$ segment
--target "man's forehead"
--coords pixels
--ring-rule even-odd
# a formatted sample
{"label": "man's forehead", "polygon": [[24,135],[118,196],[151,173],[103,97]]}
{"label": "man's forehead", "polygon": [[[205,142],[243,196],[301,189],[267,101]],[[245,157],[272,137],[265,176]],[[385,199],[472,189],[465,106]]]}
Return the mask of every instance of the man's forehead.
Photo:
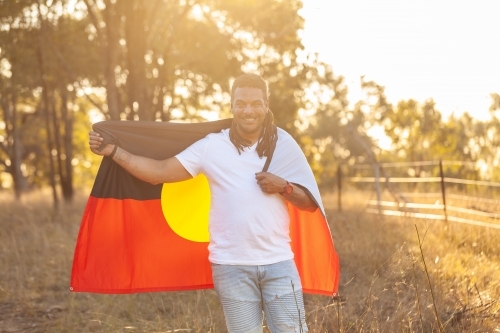
{"label": "man's forehead", "polygon": [[241,99],[242,100],[264,100],[264,96],[263,92],[260,88],[250,87],[237,87],[234,92],[234,96],[233,96],[235,100]]}

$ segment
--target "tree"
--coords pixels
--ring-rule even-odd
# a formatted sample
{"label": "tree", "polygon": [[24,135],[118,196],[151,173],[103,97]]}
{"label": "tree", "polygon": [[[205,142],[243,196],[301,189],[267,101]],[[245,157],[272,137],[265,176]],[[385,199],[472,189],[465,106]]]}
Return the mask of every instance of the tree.
{"label": "tree", "polygon": [[[52,2],[52,6],[38,5],[36,12],[39,19],[39,25],[36,30],[38,43],[37,51],[38,69],[40,74],[39,83],[42,89],[42,102],[46,126],[46,133],[48,149],[51,153],[49,157],[50,165],[49,179],[54,192],[54,201],[57,202],[57,196],[55,190],[55,175],[57,175],[63,197],[67,201],[71,201],[74,195],[73,182],[73,141],[74,112],[70,109],[74,102],[76,89],[80,87],[79,81],[96,79],[99,68],[95,66],[95,53],[95,49],[83,30],[89,22],[76,20],[68,15],[57,15],[59,10]],[[81,54],[87,54],[83,58]]]}
{"label": "tree", "polygon": [[[74,107],[79,95],[83,94],[88,103],[79,103],[87,108],[91,105],[99,110],[109,119],[169,120],[173,119],[190,120],[203,119],[203,110],[215,112],[222,116],[229,116],[228,92],[231,79],[244,71],[260,72],[269,81],[272,93],[270,102],[278,124],[297,137],[301,134],[296,130],[297,112],[307,104],[307,96],[303,93],[316,79],[317,73],[314,66],[298,61],[302,46],[298,33],[304,21],[297,13],[301,6],[301,1],[257,0],[204,0],[180,2],[171,0],[146,1],[142,0],[82,0],[74,2],[64,0],[46,1],[24,0],[0,3],[2,23],[9,28],[2,33],[2,57],[12,76],[2,78],[2,96],[5,122],[11,122],[12,110],[18,110],[21,105],[29,105],[30,125],[30,141],[36,149],[29,152],[23,145],[25,140],[15,132],[20,126],[9,126],[3,143],[10,157],[4,159],[5,165],[13,161],[19,171],[22,165],[16,161],[24,158],[30,171],[25,178],[39,183],[46,179],[53,189],[54,200],[58,201],[56,187],[59,182],[64,197],[69,200],[72,195],[72,182]],[[104,87],[104,94],[100,96],[91,92]],[[23,152],[23,157],[16,157],[12,151]],[[16,168],[9,167],[14,177]]]}
{"label": "tree", "polygon": [[500,111],[500,94],[496,93],[491,93],[490,96],[492,100],[489,109],[490,112]]}
{"label": "tree", "polygon": [[[39,183],[44,174],[53,188],[54,203],[58,201],[56,187],[56,180],[60,184],[63,196],[66,200],[71,200],[73,193],[72,161],[73,111],[71,107],[76,90],[82,80],[91,80],[96,77],[98,72],[91,57],[93,47],[83,30],[88,24],[81,20],[76,20],[60,10],[65,2],[53,1],[49,7],[40,1],[23,1],[1,4],[2,14],[0,18],[6,31],[0,32],[2,65],[9,67],[0,78],[0,89],[2,105],[2,115],[6,135],[3,142],[5,157],[3,161],[7,171],[12,174],[16,196],[19,197],[21,192],[27,188],[27,180]],[[80,57],[88,51],[91,56]]]}
{"label": "tree", "polygon": [[[88,15],[92,23],[88,38],[93,39],[100,49],[100,60],[104,73],[100,84],[106,88],[107,108],[106,117],[112,119],[169,120],[173,118],[189,119],[197,117],[201,109],[225,112],[214,104],[229,87],[230,79],[240,73],[245,67],[268,71],[265,76],[279,78],[286,66],[278,68],[286,57],[292,68],[296,62],[295,50],[302,48],[297,32],[302,26],[303,21],[297,12],[301,5],[300,1],[239,0],[159,1],[131,0],[99,1],[84,0]],[[286,110],[291,114],[298,112],[295,108]]]}
{"label": "tree", "polygon": [[337,177],[336,173],[339,165],[352,164],[359,159],[368,158],[367,154],[373,154],[374,145],[371,138],[367,134],[365,125],[366,116],[362,109],[362,103],[358,102],[352,107],[347,98],[348,90],[343,77],[334,75],[332,68],[314,59],[309,59],[313,62],[309,65],[316,70],[313,74],[314,82],[307,91],[308,97],[307,108],[311,116],[307,132],[302,139],[307,142],[305,149],[310,163],[318,176],[318,180],[322,186],[331,187]]}
{"label": "tree", "polygon": [[31,88],[35,85],[31,74],[34,69],[34,53],[30,45],[34,41],[30,39],[29,33],[23,28],[30,25],[29,19],[22,17],[22,11],[27,1],[18,2],[1,2],[0,7],[0,23],[3,27],[0,33],[0,96],[1,114],[0,123],[4,133],[0,133],[0,164],[12,177],[16,199],[20,198],[21,194],[28,189],[27,176],[27,169],[24,162],[30,154],[36,151],[36,147],[27,144],[22,138],[26,136],[25,129],[35,109],[32,91]]}

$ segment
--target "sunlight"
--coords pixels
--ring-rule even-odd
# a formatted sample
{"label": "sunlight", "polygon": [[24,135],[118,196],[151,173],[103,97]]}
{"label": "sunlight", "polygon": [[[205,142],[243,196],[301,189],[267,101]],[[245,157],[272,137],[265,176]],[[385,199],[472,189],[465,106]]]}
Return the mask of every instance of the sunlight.
{"label": "sunlight", "polygon": [[445,117],[467,111],[478,119],[489,119],[490,92],[500,92],[500,48],[494,43],[499,28],[495,2],[436,1],[426,0],[417,2],[405,1],[372,1],[368,0],[348,1],[305,0],[301,14],[305,19],[304,37],[303,42],[307,50],[319,53],[321,60],[331,64],[336,75],[344,75],[350,90],[349,99],[354,104],[359,94],[359,77],[363,75],[386,87],[386,93],[392,104],[402,99],[415,98],[420,102],[433,97],[438,108]]}

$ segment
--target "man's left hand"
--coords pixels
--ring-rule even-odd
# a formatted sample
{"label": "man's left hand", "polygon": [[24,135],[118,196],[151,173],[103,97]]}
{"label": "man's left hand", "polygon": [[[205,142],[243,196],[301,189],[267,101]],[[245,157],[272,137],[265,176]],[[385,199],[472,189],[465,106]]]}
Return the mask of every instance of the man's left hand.
{"label": "man's left hand", "polygon": [[257,183],[263,192],[269,194],[273,194],[283,192],[287,182],[286,180],[282,178],[268,172],[257,172],[256,177]]}

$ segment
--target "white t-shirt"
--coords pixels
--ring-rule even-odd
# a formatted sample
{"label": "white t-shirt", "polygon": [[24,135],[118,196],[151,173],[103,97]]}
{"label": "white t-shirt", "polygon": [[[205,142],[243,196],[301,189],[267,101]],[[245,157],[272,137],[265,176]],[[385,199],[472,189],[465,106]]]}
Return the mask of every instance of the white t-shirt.
{"label": "white t-shirt", "polygon": [[[207,177],[211,193],[211,204],[209,226],[210,237],[209,252],[209,261],[216,264],[241,265],[261,265],[270,264],[294,258],[290,245],[289,228],[289,217],[284,197],[278,194],[266,194],[259,187],[255,178],[255,173],[260,172],[265,164],[266,157],[259,158],[256,149],[257,144],[247,148],[239,155],[237,150],[229,138],[229,128],[219,133],[211,134],[195,143],[179,154],[175,156],[193,177],[201,173]],[[279,135],[288,134],[281,130]]]}

